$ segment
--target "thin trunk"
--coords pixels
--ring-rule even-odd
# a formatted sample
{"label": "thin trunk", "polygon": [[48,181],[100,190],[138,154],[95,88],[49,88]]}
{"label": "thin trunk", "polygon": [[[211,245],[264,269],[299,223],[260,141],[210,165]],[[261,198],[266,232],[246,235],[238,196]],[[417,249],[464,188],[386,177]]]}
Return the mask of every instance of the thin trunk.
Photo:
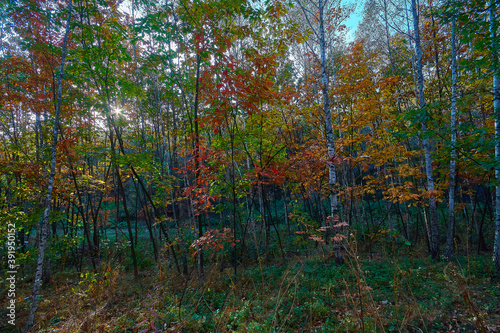
{"label": "thin trunk", "polygon": [[[142,103],[140,99],[138,99],[138,104],[140,115],[140,119],[142,144],[143,144],[146,151],[147,151],[147,145],[145,131],[145,127],[144,112],[142,107]],[[133,47],[133,59],[135,67],[135,79],[137,86],[140,86],[139,74],[137,58],[137,47],[135,43],[132,43]],[[136,23],[135,22],[135,1],[132,1],[131,5],[132,15],[132,22]],[[134,31],[132,28],[132,38],[134,38]]]}
{"label": "thin trunk", "polygon": [[[117,126],[113,126],[113,121],[110,116],[109,103],[109,95],[107,99],[107,104],[105,104],[105,110],[106,118],[109,130],[111,154],[111,162],[113,165],[115,173],[118,186],[118,190],[122,197],[123,209],[124,209],[131,249],[131,253],[132,257],[134,272],[134,278],[138,279],[137,258],[135,249],[134,238],[127,202],[127,198],[121,177],[121,173],[119,165],[118,165],[115,147],[115,141],[113,137],[113,128],[120,146],[121,147],[120,133],[116,127]],[[136,232],[137,235],[137,229]]]}
{"label": "thin trunk", "polygon": [[37,264],[29,314],[23,332],[29,332],[33,326],[35,315],[38,305],[38,297],[41,284],[43,269],[43,265],[45,253],[45,249],[47,244],[47,229],[49,220],[50,204],[52,199],[52,195],[56,169],[57,146],[59,131],[59,117],[62,99],[62,80],[64,73],[64,69],[67,50],[67,45],[70,29],[72,5],[72,0],[69,0],[68,9],[68,16],[66,26],[66,30],[63,42],[62,49],[61,62],[58,80],[57,96],[55,110],[52,147],[51,156],[50,172],[47,193],[45,201],[45,206],[44,213],[40,229],[40,238]]}
{"label": "thin trunk", "polygon": [[[328,182],[330,194],[330,213],[334,222],[338,216],[338,203],[337,194],[335,187],[337,180],[336,170],[334,162],[335,154],[335,143],[334,139],[331,114],[329,96],[329,87],[327,73],[326,53],[325,55],[326,46],[324,26],[323,18],[324,12],[324,5],[323,0],[319,0],[319,22],[320,46],[321,68],[323,103],[323,110],[325,118],[325,134],[327,143],[328,155],[328,164],[329,178]],[[336,244],[335,258],[339,263],[343,262],[343,258],[341,244]]]}
{"label": "thin trunk", "polygon": [[[231,133],[230,137],[231,143],[231,179],[232,199],[233,201],[232,206],[233,238],[236,242],[237,238],[236,232],[237,224],[236,220],[237,210],[237,202],[236,187],[235,172],[234,149],[234,133]],[[237,272],[237,263],[236,250],[236,246],[232,246],[232,257],[234,273],[236,276]],[[223,268],[223,262],[222,265]]]}
{"label": "thin trunk", "polygon": [[[117,179],[118,185],[118,189],[122,197],[123,206],[125,214],[131,249],[131,253],[132,257],[134,272],[134,278],[138,280],[138,275],[137,258],[135,248],[136,250],[136,244],[134,241],[134,237],[132,229],[131,221],[129,212],[127,204],[127,199],[125,191],[121,177],[119,167],[115,162],[115,171]],[[111,148],[114,150],[114,147]],[[137,235],[137,229],[136,232]]]}
{"label": "thin trunk", "polygon": [[[128,165],[132,173],[137,180],[143,191],[153,210],[155,219],[161,215],[150,195],[144,183],[132,165]],[[119,148],[123,156],[127,155],[124,148],[124,144],[119,131],[113,121],[111,124],[111,120],[108,116],[108,123],[110,127],[110,132],[111,130],[112,123],[114,128],[117,135],[117,139],[119,146]],[[179,268],[176,254],[174,249],[171,245],[170,247],[176,266],[179,272]],[[167,232],[164,230],[162,230],[169,246],[172,244],[169,237]],[[114,154],[114,149],[112,149],[112,154]]]}
{"label": "thin trunk", "polygon": [[[429,203],[430,213],[430,235],[429,233],[430,249],[431,255],[433,259],[439,259],[439,232],[437,208],[436,201],[434,197],[434,189],[435,191],[432,167],[432,158],[431,153],[432,149],[426,122],[422,122],[423,145],[425,160],[425,167],[427,182],[427,188],[430,193]],[[416,64],[418,87],[418,91],[419,107],[423,113],[425,110],[424,80],[423,77],[422,51],[419,30],[419,17],[417,11],[417,7],[416,0],[412,0],[412,9],[414,29],[415,39]]]}
{"label": "thin trunk", "polygon": [[[196,80],[195,92],[194,109],[194,118],[195,140],[195,157],[197,165],[196,170],[196,179],[198,182],[200,175],[201,163],[200,148],[199,125],[198,113],[199,101],[199,81],[200,73],[201,57],[199,53],[197,55]],[[199,249],[197,258],[198,260],[198,277],[201,282],[203,275],[203,253],[201,249]],[[200,239],[203,235],[202,220],[201,212],[200,211],[197,217],[198,231],[198,236]]]}
{"label": "thin trunk", "polygon": [[35,134],[36,154],[36,162],[39,163],[41,162],[41,150],[43,145],[42,140],[42,136],[43,134],[41,130],[41,126],[40,113],[38,112],[36,113],[35,128]]}
{"label": "thin trunk", "polygon": [[[419,96],[417,86],[418,88],[417,80],[417,76],[415,66],[416,59],[414,58],[413,45],[411,37],[409,40],[409,44],[411,52],[411,58],[412,70],[414,82],[414,90],[415,96]],[[411,35],[410,24],[410,20],[408,15],[407,4],[406,0],[404,0],[405,12],[405,18],[407,25],[407,29],[408,35]]]}
{"label": "thin trunk", "polygon": [[[489,4],[490,8],[489,12],[491,41],[491,48],[493,67],[493,80],[494,102],[495,130],[495,156],[496,160],[500,159],[500,82],[498,61],[496,35],[497,24],[496,23],[496,6],[494,0],[490,0]],[[495,235],[493,260],[496,272],[500,272],[500,167],[497,161],[495,170],[495,176],[497,183],[495,190],[495,222],[496,226]]]}
{"label": "thin trunk", "polygon": [[[284,216],[285,223],[287,227],[288,232],[288,236],[292,235],[291,234],[290,221],[288,215],[287,196],[286,188],[287,187],[283,186],[283,195],[284,213],[285,213]],[[325,223],[326,221],[326,217],[325,218]],[[323,209],[324,211],[324,207],[322,207]],[[326,215],[326,213],[324,214]]]}
{"label": "thin trunk", "polygon": [[445,256],[448,258],[453,255],[453,243],[455,227],[455,214],[454,214],[456,178],[456,141],[457,133],[456,124],[457,102],[457,54],[455,42],[456,35],[455,18],[453,16],[451,30],[452,34],[451,38],[452,60],[452,89],[451,112],[451,122],[450,126],[451,132],[451,146],[450,169],[450,177],[449,200],[448,212],[449,222],[445,252]]}
{"label": "thin trunk", "polygon": [[[387,9],[387,0],[384,0],[384,13],[385,29],[389,59],[390,64],[391,68],[391,72],[393,76],[396,76],[396,71],[394,63],[394,59],[390,42],[389,24],[388,20]],[[399,113],[401,113],[401,106],[400,93],[399,84],[396,88],[396,89],[397,104]]]}
{"label": "thin trunk", "polygon": [[434,56],[436,72],[438,82],[439,96],[441,99],[442,97],[442,92],[443,88],[441,83],[441,79],[439,61],[439,55],[437,39],[437,30],[435,26],[434,11],[432,7],[432,5],[430,5],[431,17],[432,26],[433,38]]}
{"label": "thin trunk", "polygon": [[[149,208],[146,201],[145,194],[144,197],[144,201],[142,200],[138,185],[134,179],[134,186],[136,193],[136,202],[141,205],[141,210],[144,211],[144,218],[148,231],[150,238],[152,244],[154,257],[157,263],[159,258],[159,253],[156,235],[153,228],[155,223],[154,219],[149,212]],[[136,215],[137,213],[136,221],[138,221],[138,215],[139,210],[136,209]],[[137,239],[137,232],[136,237]]]}
{"label": "thin trunk", "polygon": [[[115,245],[118,245],[118,231],[120,220],[120,203],[118,191],[116,191],[117,186],[117,182],[115,178],[112,183],[115,185],[115,189],[114,193],[115,197],[116,217],[115,224]],[[112,177],[114,178],[117,176]]]}
{"label": "thin trunk", "polygon": [[[265,239],[264,248],[264,252],[268,253],[267,252],[269,248],[269,241],[268,222],[265,214],[264,203],[264,199],[263,186],[260,179],[260,175],[258,179],[259,180],[258,187],[259,212],[261,217],[261,221],[263,222],[261,228],[264,232],[264,241]],[[258,246],[257,243],[256,246]]]}
{"label": "thin trunk", "polygon": [[[188,272],[187,257],[187,253],[186,246],[184,242],[184,240],[183,233],[179,233],[180,245],[177,245],[181,248],[182,254],[182,259],[181,257],[183,268],[183,272],[184,276],[187,276]],[[179,219],[178,221],[175,202],[174,190],[171,191],[172,210],[173,214],[173,218],[176,224],[177,228],[177,230],[180,230]],[[172,250],[173,257],[176,265],[177,270],[180,274],[180,270],[177,258],[174,250],[172,245],[170,245],[168,234],[165,234],[167,241],[170,246],[169,246]],[[167,226],[168,228],[168,223]]]}

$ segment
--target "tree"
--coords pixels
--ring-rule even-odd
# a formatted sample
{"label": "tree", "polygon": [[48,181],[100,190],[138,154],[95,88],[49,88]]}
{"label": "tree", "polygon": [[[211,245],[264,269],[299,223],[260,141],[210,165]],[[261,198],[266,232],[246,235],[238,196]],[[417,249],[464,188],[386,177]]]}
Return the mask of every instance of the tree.
{"label": "tree", "polygon": [[495,0],[489,0],[489,7],[490,33],[491,40],[490,43],[492,61],[493,83],[493,111],[495,122],[495,176],[497,183],[495,187],[495,221],[496,227],[495,232],[494,249],[493,260],[496,271],[500,273],[500,169],[499,162],[500,156],[500,71],[498,55],[497,25],[496,10],[496,5]]}
{"label": "tree", "polygon": [[47,244],[49,216],[51,205],[54,182],[56,170],[57,147],[59,136],[59,129],[60,123],[59,119],[62,100],[62,89],[68,41],[71,21],[72,9],[72,0],[69,0],[67,8],[67,15],[66,29],[62,46],[61,60],[57,84],[57,97],[55,106],[54,123],[52,133],[52,142],[49,179],[48,183],[47,192],[44,205],[44,212],[39,230],[40,234],[40,239],[38,249],[38,257],[32,296],[29,315],[24,328],[24,332],[29,332],[34,324],[34,319],[38,304],[38,297],[42,276],[45,251]]}
{"label": "tree", "polygon": [[[328,65],[326,56],[327,46],[325,36],[325,8],[329,8],[328,13],[329,15],[328,20],[330,20],[330,16],[336,16],[331,12],[337,10],[333,6],[328,7],[328,0],[318,0],[318,3],[310,3],[310,9],[299,0],[296,1],[300,7],[309,27],[317,40],[320,55],[319,59],[321,80],[321,85],[323,109],[326,144],[328,152],[327,169],[328,167],[328,181],[330,202],[329,205],[331,218],[337,221],[339,215],[337,189],[336,190],[337,180],[337,173],[336,169],[337,157],[335,150],[335,141],[332,124],[332,118],[330,104],[330,99],[329,78],[328,76],[329,70],[335,70],[335,65],[332,60]],[[336,261],[343,262],[341,244],[336,245]],[[312,21],[317,22],[318,26],[315,26]]]}
{"label": "tree", "polygon": [[456,120],[457,116],[457,59],[456,36],[456,20],[453,15],[451,26],[451,39],[452,61],[452,86],[451,109],[451,121],[450,125],[451,133],[451,140],[450,175],[449,198],[448,210],[449,224],[446,243],[445,256],[449,258],[453,254],[455,225],[455,200],[456,178],[456,158],[457,152],[456,148],[457,138]]}
{"label": "tree", "polygon": [[[432,161],[432,148],[430,140],[430,134],[427,128],[427,120],[422,122],[422,141],[425,157],[425,171],[427,183],[427,188],[429,195],[430,221],[430,245],[431,255],[433,259],[438,259],[440,243],[439,238],[439,225],[435,195],[435,191]],[[416,59],[416,63],[418,87],[418,97],[419,107],[421,112],[429,112],[426,104],[424,90],[424,82],[422,56],[422,51],[419,26],[419,18],[416,0],[412,0],[412,6],[411,8],[413,19]]]}

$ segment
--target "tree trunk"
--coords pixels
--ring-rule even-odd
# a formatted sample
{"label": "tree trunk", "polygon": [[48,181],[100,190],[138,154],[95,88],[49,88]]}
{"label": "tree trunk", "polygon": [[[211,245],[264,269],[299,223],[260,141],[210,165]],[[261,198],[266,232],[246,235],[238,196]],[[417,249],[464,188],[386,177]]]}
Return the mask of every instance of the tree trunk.
{"label": "tree trunk", "polygon": [[[127,198],[124,186],[121,177],[120,167],[117,163],[117,158],[115,150],[115,141],[113,137],[113,127],[116,134],[118,140],[120,143],[119,136],[119,132],[116,127],[112,126],[112,121],[110,115],[110,111],[107,104],[105,104],[105,112],[109,130],[111,154],[111,159],[114,169],[116,177],[118,187],[118,191],[122,198],[123,207],[125,214],[131,249],[131,254],[133,263],[134,273],[134,278],[137,279],[138,277],[137,258],[135,248],[133,231],[132,230],[131,221],[128,209],[127,202]],[[136,232],[137,235],[137,229]]]}
{"label": "tree trunk", "polygon": [[449,205],[448,209],[449,223],[446,245],[445,256],[449,259],[453,254],[453,243],[455,227],[455,216],[454,212],[456,179],[456,139],[457,133],[456,124],[457,102],[457,54],[455,42],[456,35],[455,18],[453,16],[451,29],[452,31],[451,41],[452,57],[452,89],[451,112],[451,121],[450,125],[451,133],[451,146],[450,169]]}
{"label": "tree trunk", "polygon": [[[439,259],[439,232],[437,208],[436,202],[434,196],[434,183],[432,167],[432,160],[431,151],[432,149],[426,122],[422,122],[423,145],[425,160],[425,167],[427,182],[427,188],[430,193],[429,201],[430,215],[430,235],[429,233],[430,249],[431,255],[433,259]],[[423,76],[422,53],[419,29],[419,17],[418,17],[416,0],[412,0],[412,9],[414,29],[415,39],[416,64],[418,87],[418,96],[419,106],[422,112],[425,112],[425,106],[424,83]]]}
{"label": "tree trunk", "polygon": [[[200,73],[201,57],[199,53],[197,55],[196,79],[195,92],[194,109],[194,113],[195,145],[195,163],[197,164],[196,169],[196,181],[198,181],[200,176],[200,171],[202,164],[201,160],[200,147],[199,124],[198,114],[199,100],[199,83]],[[198,263],[198,277],[200,281],[202,281],[203,275],[203,253],[202,249],[197,249],[198,251],[197,255]],[[199,212],[197,218],[198,236],[200,239],[203,235],[203,229],[201,212]]]}
{"label": "tree trunk", "polygon": [[62,99],[62,80],[64,73],[64,69],[67,50],[67,45],[70,29],[72,5],[72,0],[69,0],[68,9],[68,15],[65,34],[63,42],[60,69],[58,79],[58,86],[55,110],[51,156],[50,172],[47,193],[45,201],[45,206],[44,213],[40,228],[40,237],[38,257],[29,314],[23,332],[29,332],[33,326],[35,315],[38,305],[38,297],[41,284],[45,251],[47,243],[47,229],[49,220],[50,206],[52,195],[56,169],[57,146],[59,131],[59,117]]}
{"label": "tree trunk", "polygon": [[[131,253],[132,257],[134,273],[134,278],[138,280],[138,271],[136,251],[136,241],[134,244],[134,237],[132,229],[130,216],[127,204],[127,198],[121,177],[119,167],[115,161],[115,171],[117,179],[118,185],[118,189],[122,197],[122,201],[126,219],[131,249]],[[115,147],[112,147],[113,152]],[[136,234],[137,236],[137,229]]]}
{"label": "tree trunk", "polygon": [[[325,118],[325,134],[327,143],[328,155],[328,164],[329,178],[328,182],[330,194],[330,213],[334,222],[338,216],[338,203],[337,194],[335,187],[337,180],[336,170],[334,162],[335,154],[335,143],[334,139],[331,114],[329,96],[329,86],[327,74],[326,54],[325,53],[326,47],[323,14],[324,16],[324,5],[323,0],[319,0],[319,19],[320,53],[322,86],[323,102],[323,110]],[[336,259],[339,263],[343,262],[343,258],[341,244],[335,244],[336,249],[335,254]]]}
{"label": "tree trunk", "polygon": [[491,48],[493,67],[493,80],[494,102],[495,132],[495,156],[496,160],[495,167],[495,176],[497,183],[495,190],[495,221],[496,227],[494,245],[494,251],[493,260],[495,269],[497,273],[500,273],[500,184],[500,167],[497,162],[500,157],[500,82],[498,61],[496,35],[497,24],[496,23],[496,6],[494,0],[490,0],[489,4],[490,8],[489,12],[491,41]]}

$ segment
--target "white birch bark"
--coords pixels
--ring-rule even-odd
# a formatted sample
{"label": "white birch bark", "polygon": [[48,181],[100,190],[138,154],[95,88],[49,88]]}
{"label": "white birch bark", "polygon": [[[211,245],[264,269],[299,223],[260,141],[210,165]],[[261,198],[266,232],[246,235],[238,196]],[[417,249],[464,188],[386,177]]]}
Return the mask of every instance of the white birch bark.
{"label": "white birch bark", "polygon": [[[418,89],[418,100],[420,109],[424,112],[425,106],[424,83],[423,73],[422,54],[420,35],[419,32],[419,17],[417,11],[417,7],[416,0],[412,0],[412,9],[414,29],[415,46]],[[437,208],[436,202],[434,197],[430,196],[429,200],[430,216],[430,233],[429,238],[431,255],[433,259],[437,259],[439,256],[439,232]],[[432,160],[431,151],[432,149],[426,122],[422,122],[423,145],[424,151],[425,167],[428,191],[431,192],[435,190],[432,167]]]}
{"label": "white birch bark", "polygon": [[456,124],[457,102],[457,54],[455,41],[456,37],[455,17],[452,18],[451,37],[452,63],[452,87],[451,110],[451,121],[450,125],[451,133],[451,145],[450,168],[450,176],[449,199],[448,211],[449,221],[445,253],[446,258],[450,258],[453,254],[453,244],[455,225],[455,216],[454,212],[456,179],[456,143],[457,131]]}
{"label": "white birch bark", "polygon": [[67,43],[70,29],[72,6],[72,0],[69,0],[68,9],[68,15],[62,49],[61,61],[57,84],[58,84],[55,111],[53,133],[53,138],[51,154],[50,172],[46,198],[44,212],[40,228],[40,239],[38,251],[38,257],[33,290],[31,298],[30,310],[23,332],[29,332],[33,326],[35,315],[38,305],[38,299],[42,276],[46,245],[47,244],[49,217],[51,203],[56,169],[57,146],[59,131],[59,116],[61,107],[62,95],[62,79],[64,75],[64,69],[67,50]]}
{"label": "white birch bark", "polygon": [[328,92],[329,92],[329,84],[327,74],[326,54],[325,53],[326,48],[323,13],[324,15],[324,5],[323,0],[319,0],[319,23],[320,49],[321,71],[322,84],[323,106],[323,110],[325,118],[325,133],[328,152],[328,158],[329,182],[328,182],[330,193],[330,212],[332,217],[338,216],[338,201],[335,186],[337,179],[335,165],[333,161],[335,157],[335,144],[333,132],[330,104]]}
{"label": "white birch bark", "polygon": [[489,3],[490,10],[489,11],[490,26],[491,48],[493,68],[493,81],[494,103],[495,131],[495,157],[496,161],[495,165],[495,176],[497,183],[495,190],[495,221],[496,227],[495,234],[493,259],[495,270],[500,273],[500,167],[497,162],[500,158],[500,82],[498,61],[496,37],[496,31],[497,27],[496,20],[496,6],[494,0],[490,0]]}
{"label": "white birch bark", "polygon": [[[329,93],[329,83],[327,70],[326,47],[326,43],[324,21],[324,13],[327,0],[318,0],[318,9],[319,15],[318,20],[319,26],[317,31],[309,18],[313,13],[304,7],[300,0],[296,0],[300,7],[304,15],[309,26],[312,30],[319,41],[320,55],[321,78],[322,86],[323,110],[325,121],[325,133],[328,155],[327,167],[329,176],[328,181],[330,205],[330,214],[334,221],[338,221],[338,202],[337,193],[335,186],[337,179],[335,163],[335,144],[330,106]],[[343,262],[341,244],[336,241],[335,250],[336,262]]]}

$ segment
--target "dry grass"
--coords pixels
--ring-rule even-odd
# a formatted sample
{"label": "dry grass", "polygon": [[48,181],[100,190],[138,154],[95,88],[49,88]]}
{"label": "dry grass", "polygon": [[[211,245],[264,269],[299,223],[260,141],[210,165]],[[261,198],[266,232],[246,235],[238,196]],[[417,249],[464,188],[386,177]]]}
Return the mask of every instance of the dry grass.
{"label": "dry grass", "polygon": [[[96,275],[57,274],[49,285],[43,287],[35,328],[36,332],[226,332],[329,332],[341,330],[349,332],[500,332],[500,310],[493,305],[500,304],[500,285],[491,284],[484,274],[480,276],[481,264],[474,264],[467,278],[459,267],[445,263],[433,263],[423,259],[393,258],[383,256],[375,260],[363,259],[356,253],[351,253],[345,265],[339,266],[319,256],[292,258],[287,265],[253,266],[234,277],[231,267],[221,271],[219,266],[207,266],[202,286],[196,276],[185,278],[168,269],[155,267],[142,272],[138,281],[134,280],[131,272],[124,272],[120,267],[106,268]],[[18,329],[23,326],[28,304],[27,300],[19,304]],[[22,298],[29,295],[31,284],[20,285]]]}

